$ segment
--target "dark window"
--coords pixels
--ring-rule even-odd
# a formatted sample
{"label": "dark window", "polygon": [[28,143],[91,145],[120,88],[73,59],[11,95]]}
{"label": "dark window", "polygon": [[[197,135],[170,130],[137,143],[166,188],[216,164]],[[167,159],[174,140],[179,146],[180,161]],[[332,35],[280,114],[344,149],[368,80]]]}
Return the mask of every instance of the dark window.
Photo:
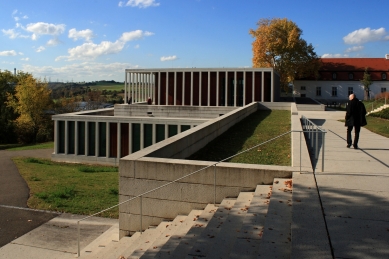
{"label": "dark window", "polygon": [[337,87],[332,87],[332,96],[335,97],[337,96]]}
{"label": "dark window", "polygon": [[381,76],[382,80],[386,80],[387,78],[387,77],[386,73],[382,73]]}
{"label": "dark window", "polygon": [[354,94],[353,93],[353,87],[348,87],[348,95]]}
{"label": "dark window", "polygon": [[353,73],[349,73],[348,76],[349,80],[353,80],[354,78]]}
{"label": "dark window", "polygon": [[132,153],[133,153],[140,150],[140,124],[138,124],[134,123],[133,125],[132,123]]}
{"label": "dark window", "polygon": [[78,155],[85,155],[85,122],[83,122],[79,121],[78,124]]}
{"label": "dark window", "polygon": [[88,122],[88,156],[95,156],[95,141],[96,123],[94,122]]}
{"label": "dark window", "polygon": [[190,125],[181,125],[181,132],[183,132],[190,129]]}
{"label": "dark window", "polygon": [[332,78],[333,80],[337,79],[337,74],[335,73],[332,74]]}
{"label": "dark window", "polygon": [[177,125],[168,125],[168,137],[173,137],[171,136],[177,135],[178,131],[177,132],[178,128]]}
{"label": "dark window", "polygon": [[152,124],[144,124],[144,148],[145,148],[152,145]]}
{"label": "dark window", "polygon": [[101,157],[105,157],[106,155],[106,149],[107,137],[106,139],[107,131],[106,132],[107,128],[106,122],[100,122],[98,123],[99,129],[99,156]]}
{"label": "dark window", "polygon": [[316,87],[316,96],[321,96],[321,87]]}
{"label": "dark window", "polygon": [[306,86],[301,86],[300,90],[306,90]]}
{"label": "dark window", "polygon": [[163,124],[157,124],[156,127],[156,142],[159,142],[164,140],[165,138],[165,125]]}
{"label": "dark window", "polygon": [[65,153],[65,122],[63,121],[58,121],[58,130],[57,128],[58,134],[58,148],[57,153]]}
{"label": "dark window", "polygon": [[386,92],[386,88],[381,88],[381,93],[382,93]]}
{"label": "dark window", "polygon": [[75,154],[75,122],[73,121],[68,121],[68,154]]}

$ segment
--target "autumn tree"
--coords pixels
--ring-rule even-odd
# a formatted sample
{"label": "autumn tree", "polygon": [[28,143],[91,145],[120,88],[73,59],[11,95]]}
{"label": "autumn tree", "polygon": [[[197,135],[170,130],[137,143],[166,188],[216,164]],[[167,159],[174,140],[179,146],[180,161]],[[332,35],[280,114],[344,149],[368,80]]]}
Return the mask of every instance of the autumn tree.
{"label": "autumn tree", "polygon": [[51,108],[52,102],[50,96],[51,91],[47,87],[47,82],[34,78],[32,75],[28,74],[24,77],[19,79],[15,88],[15,92],[13,95],[9,93],[7,95],[7,106],[13,108],[18,115],[18,116],[14,121],[16,127],[16,131],[20,142],[27,143],[35,143],[39,140],[47,140],[47,137],[51,134],[50,131],[52,128],[51,123],[51,118],[44,113]]}
{"label": "autumn tree", "polygon": [[251,28],[249,32],[255,40],[252,44],[253,56],[252,60],[254,68],[265,67],[273,67],[279,74],[281,87],[287,90],[288,83],[293,82],[296,77],[317,76],[319,67],[320,66],[319,59],[314,50],[313,46],[301,38],[302,30],[293,22],[287,19],[273,18],[275,19],[260,19],[257,24],[258,28],[254,30]]}
{"label": "autumn tree", "polygon": [[368,71],[368,68],[366,67],[364,72],[363,79],[359,81],[362,83],[362,84],[364,88],[364,99],[367,100],[369,99],[370,95],[370,86],[373,82],[372,83],[371,77]]}

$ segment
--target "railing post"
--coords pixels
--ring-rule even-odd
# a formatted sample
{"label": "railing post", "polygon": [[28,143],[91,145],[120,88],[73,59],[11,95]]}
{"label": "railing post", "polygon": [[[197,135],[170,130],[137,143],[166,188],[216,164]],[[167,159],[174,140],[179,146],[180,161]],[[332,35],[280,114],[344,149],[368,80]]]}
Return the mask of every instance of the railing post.
{"label": "railing post", "polygon": [[300,175],[302,170],[301,169],[302,165],[301,167],[302,160],[301,155],[302,148],[302,144],[301,143],[302,139],[301,134],[302,136],[302,131],[300,131],[300,159],[299,157],[300,161]]}
{"label": "railing post", "polygon": [[78,249],[78,257],[80,257],[80,221],[77,221],[77,229],[78,237],[77,235]]}
{"label": "railing post", "polygon": [[319,130],[317,126],[315,132],[316,136],[316,140],[315,153],[315,159],[318,159],[318,140]]}
{"label": "railing post", "polygon": [[216,163],[214,166],[214,206],[216,206]]}
{"label": "railing post", "polygon": [[322,131],[322,170],[320,171],[324,172],[324,159],[325,143],[325,132]]}
{"label": "railing post", "polygon": [[142,215],[143,217],[142,208],[142,196],[140,196],[140,232],[142,235]]}

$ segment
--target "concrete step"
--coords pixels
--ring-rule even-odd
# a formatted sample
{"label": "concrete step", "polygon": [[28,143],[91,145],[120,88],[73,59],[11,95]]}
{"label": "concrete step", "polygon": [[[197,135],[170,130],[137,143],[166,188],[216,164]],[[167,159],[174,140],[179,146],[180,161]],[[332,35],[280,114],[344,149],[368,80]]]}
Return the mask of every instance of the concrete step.
{"label": "concrete step", "polygon": [[130,237],[124,237],[117,242],[112,241],[114,242],[111,243],[98,253],[92,253],[89,255],[84,258],[86,259],[105,259],[110,258],[114,259],[118,258],[127,247],[135,240],[141,236],[140,232],[136,232]]}
{"label": "concrete step", "polygon": [[134,251],[138,249],[142,249],[146,251],[151,245],[161,234],[171,222],[162,221],[156,228],[148,229],[141,234],[140,237],[135,240],[123,251],[119,257],[120,258],[128,258]]}
{"label": "concrete step", "polygon": [[236,238],[235,243],[231,249],[230,253],[229,258],[238,259],[243,259],[256,258],[257,254],[258,254],[260,241],[262,237],[264,225],[268,208],[271,192],[271,185],[257,185],[253,198],[248,209],[247,213],[244,218],[242,227],[238,233]]}
{"label": "concrete step", "polygon": [[[163,258],[170,258],[170,252],[175,250],[175,249],[179,244],[181,240],[187,233],[191,227],[195,224],[197,224],[197,220],[203,212],[203,210],[192,210],[186,218],[182,223],[180,227],[176,229],[176,230],[172,235],[160,249],[148,249],[142,257],[142,259]],[[207,208],[211,211],[215,207],[212,205]]]}
{"label": "concrete step", "polygon": [[257,258],[282,258],[289,259],[291,255],[291,232],[292,210],[292,196],[291,179],[274,178],[271,197],[265,222],[263,236],[259,248],[259,254]]}
{"label": "concrete step", "polygon": [[166,226],[166,228],[156,240],[150,245],[149,243],[145,243],[140,246],[128,257],[126,258],[132,259],[136,259],[141,257],[146,258],[142,256],[147,252],[145,251],[151,251],[155,254],[159,251],[164,244],[169,240],[172,235],[182,224],[187,217],[188,216],[178,215],[170,224]]}
{"label": "concrete step", "polygon": [[173,258],[180,259],[185,258],[191,250],[193,246],[198,240],[201,237],[208,239],[214,237],[213,233],[218,231],[222,223],[226,218],[230,210],[233,206],[236,200],[237,199],[224,199],[218,207],[214,207],[213,210],[217,210],[214,212],[209,210],[208,205],[204,211],[197,220],[198,222],[189,230],[187,234],[182,240],[179,245],[171,254],[169,258]]}
{"label": "concrete step", "polygon": [[112,242],[114,242],[115,243],[119,241],[119,223],[117,223],[103,233],[97,238],[83,249],[80,252],[80,257],[85,257],[89,255],[98,255],[104,248],[109,247]]}

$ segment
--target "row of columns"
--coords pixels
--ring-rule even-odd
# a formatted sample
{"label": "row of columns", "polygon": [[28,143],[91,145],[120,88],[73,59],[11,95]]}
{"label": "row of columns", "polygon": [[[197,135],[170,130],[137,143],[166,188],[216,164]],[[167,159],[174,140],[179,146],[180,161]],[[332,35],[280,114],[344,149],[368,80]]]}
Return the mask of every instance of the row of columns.
{"label": "row of columns", "polygon": [[[125,123],[129,125],[128,129],[129,129],[128,135],[129,143],[128,142],[129,147],[128,154],[133,153],[132,146],[132,124],[140,124],[140,149],[145,148],[144,133],[144,124],[152,124],[152,144],[156,144],[156,131],[157,125],[164,125],[165,139],[169,138],[169,125],[173,125],[177,126],[177,134],[182,133],[182,126],[188,126],[191,128],[197,126],[189,123],[180,124],[156,123],[142,123],[120,122],[91,122],[95,124],[95,148],[94,157],[105,157],[107,158],[112,157],[110,153],[110,143],[111,139],[110,128],[110,123],[117,123],[117,157],[122,157],[121,150],[122,142],[121,138],[122,134],[121,129],[121,124]],[[79,121],[85,123],[85,154],[79,154],[78,143],[79,145],[78,126],[78,121],[75,121],[74,152],[75,153],[70,155],[78,155],[89,156],[89,121]],[[105,156],[99,156],[99,146],[100,138],[99,127],[99,123],[106,123],[106,152]],[[69,156],[69,120],[64,120],[64,154]],[[55,120],[54,145],[55,154],[59,154],[59,120]]]}
{"label": "row of columns", "polygon": [[132,103],[139,102],[146,102],[150,96],[151,100],[154,94],[155,84],[155,78],[154,73],[137,73],[126,73],[125,78],[125,103],[128,103],[129,98],[132,97]]}

